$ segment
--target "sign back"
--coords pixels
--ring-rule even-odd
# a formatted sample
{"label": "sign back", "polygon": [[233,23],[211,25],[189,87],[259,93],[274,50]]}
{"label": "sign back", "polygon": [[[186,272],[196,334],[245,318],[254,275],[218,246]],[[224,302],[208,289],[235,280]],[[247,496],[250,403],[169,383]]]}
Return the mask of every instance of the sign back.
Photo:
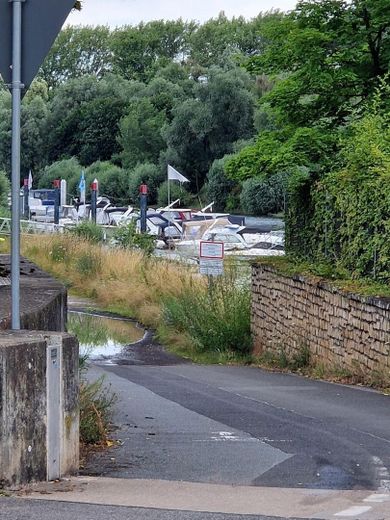
{"label": "sign back", "polygon": [[[41,65],[72,8],[76,0],[23,0],[22,5],[22,69],[21,80],[27,90],[36,75]],[[12,14],[13,2],[8,0],[0,0],[0,73],[5,83],[10,84],[12,80]]]}

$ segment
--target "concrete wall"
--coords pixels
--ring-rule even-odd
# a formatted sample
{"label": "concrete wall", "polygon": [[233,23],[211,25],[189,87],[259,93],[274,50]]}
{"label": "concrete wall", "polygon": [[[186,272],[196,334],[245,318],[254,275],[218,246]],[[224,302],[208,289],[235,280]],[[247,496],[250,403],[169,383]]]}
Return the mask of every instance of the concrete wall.
{"label": "concrete wall", "polygon": [[79,368],[78,343],[75,338],[65,333],[67,312],[67,292],[64,286],[26,260],[21,260],[21,288],[20,293],[21,327],[26,330],[15,332],[9,331],[11,320],[10,260],[8,255],[0,255],[0,488],[38,481],[54,479],[71,474],[77,473],[79,464]]}
{"label": "concrete wall", "polygon": [[[40,270],[37,266],[25,259],[21,259],[20,294],[21,328],[31,330],[66,331],[67,305],[67,292],[65,287],[59,282],[50,277],[48,274]],[[0,330],[6,330],[10,328],[11,320],[11,290],[9,277],[10,271],[10,259],[8,255],[0,255]]]}
{"label": "concrete wall", "polygon": [[[0,333],[0,487],[8,487],[35,481],[42,481],[56,478],[78,472],[78,449],[79,418],[78,397],[79,378],[78,373],[78,341],[70,335],[48,332],[9,332]],[[59,352],[58,367],[53,368],[50,353],[53,348]],[[51,369],[51,388],[49,384],[49,373]]]}
{"label": "concrete wall", "polygon": [[287,276],[268,266],[257,264],[252,267],[252,329],[255,353],[261,353],[267,350],[276,351],[282,348],[290,355],[298,351],[304,346],[308,347],[314,359],[322,363],[348,368],[356,368],[356,364],[368,370],[382,370],[390,367],[390,299],[364,297],[354,294],[348,294],[338,290],[322,280],[306,278],[302,276]]}

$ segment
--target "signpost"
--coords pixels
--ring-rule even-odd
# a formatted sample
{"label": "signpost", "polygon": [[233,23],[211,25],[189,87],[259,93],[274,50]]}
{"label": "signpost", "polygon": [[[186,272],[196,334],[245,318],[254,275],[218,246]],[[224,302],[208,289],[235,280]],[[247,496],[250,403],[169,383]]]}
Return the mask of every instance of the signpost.
{"label": "signpost", "polygon": [[200,273],[204,275],[211,276],[219,276],[223,275],[224,270],[223,266],[224,254],[224,242],[214,242],[200,241],[200,252],[199,257]]}
{"label": "signpost", "polygon": [[66,18],[74,5],[74,0],[0,0],[0,74],[12,93],[12,149],[11,153],[12,169],[12,191],[11,195],[12,207],[11,256],[12,329],[20,330],[20,195],[20,118],[22,91],[27,91],[41,64],[52,45]]}

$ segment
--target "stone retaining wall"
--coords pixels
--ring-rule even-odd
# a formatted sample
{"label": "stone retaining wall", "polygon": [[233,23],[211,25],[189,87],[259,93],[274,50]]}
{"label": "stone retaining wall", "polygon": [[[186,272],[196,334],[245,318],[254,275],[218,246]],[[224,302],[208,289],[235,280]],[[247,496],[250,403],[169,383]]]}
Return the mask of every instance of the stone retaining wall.
{"label": "stone retaining wall", "polygon": [[255,353],[260,354],[266,350],[279,351],[282,347],[289,356],[298,352],[304,347],[308,347],[312,356],[316,361],[335,366],[356,369],[356,365],[369,370],[382,370],[390,367],[390,299],[367,297],[342,292],[320,279],[311,279],[299,275],[285,276],[272,267],[256,264],[252,267],[252,329]]}

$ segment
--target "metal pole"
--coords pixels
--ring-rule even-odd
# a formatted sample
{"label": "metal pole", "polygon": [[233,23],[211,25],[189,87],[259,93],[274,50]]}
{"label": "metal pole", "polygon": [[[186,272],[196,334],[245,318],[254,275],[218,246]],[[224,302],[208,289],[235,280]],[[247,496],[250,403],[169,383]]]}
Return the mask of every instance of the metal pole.
{"label": "metal pole", "polygon": [[140,187],[140,232],[142,233],[146,233],[147,231],[147,215],[148,189],[147,185],[143,184]]}
{"label": "metal pole", "polygon": [[11,295],[12,299],[11,320],[11,325],[13,330],[20,330],[20,125],[21,103],[21,91],[23,87],[21,80],[21,49],[22,27],[22,3],[26,0],[10,0],[13,5],[13,25],[12,48],[12,82],[11,86],[12,94],[12,149],[11,153],[12,161],[12,189],[11,193],[12,209],[11,244]]}
{"label": "metal pole", "polygon": [[60,212],[60,180],[54,180],[53,183],[55,192],[54,193],[54,224],[58,225],[59,224]]}

